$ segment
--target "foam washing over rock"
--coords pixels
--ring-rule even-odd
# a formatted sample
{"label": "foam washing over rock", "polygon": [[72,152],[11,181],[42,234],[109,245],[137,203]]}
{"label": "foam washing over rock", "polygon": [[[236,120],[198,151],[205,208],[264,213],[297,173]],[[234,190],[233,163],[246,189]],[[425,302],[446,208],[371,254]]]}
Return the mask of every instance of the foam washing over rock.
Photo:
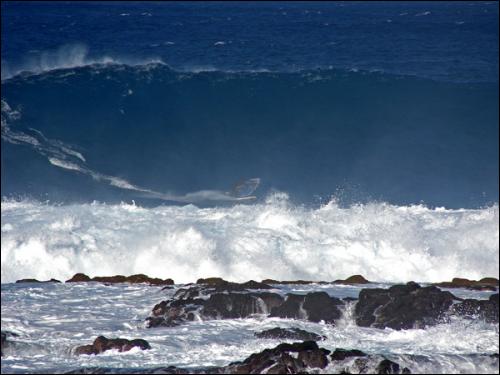
{"label": "foam washing over rock", "polygon": [[486,276],[498,277],[499,210],[498,205],[476,210],[431,209],[424,206],[399,206],[377,203],[341,208],[333,201],[319,208],[308,208],[290,203],[285,193],[270,195],[264,203],[204,209],[189,205],[183,207],[167,206],[148,208],[127,204],[114,205],[94,203],[89,204],[55,205],[31,201],[3,201],[1,210],[2,226],[2,283],[25,278],[67,280],[79,271],[91,276],[146,274],[152,277],[171,278],[178,282],[189,282],[209,275],[236,281],[271,279],[331,281],[358,274],[372,281],[404,282],[408,281],[439,282],[458,276],[478,280]]}

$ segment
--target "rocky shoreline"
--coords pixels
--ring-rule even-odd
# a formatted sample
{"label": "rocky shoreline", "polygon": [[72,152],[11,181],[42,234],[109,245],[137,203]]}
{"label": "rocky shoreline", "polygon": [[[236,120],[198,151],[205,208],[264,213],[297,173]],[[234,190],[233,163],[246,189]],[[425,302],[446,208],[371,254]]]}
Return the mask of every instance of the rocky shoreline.
{"label": "rocky shoreline", "polygon": [[[108,285],[119,283],[144,284],[166,288],[169,296],[152,306],[150,315],[143,318],[148,329],[164,329],[167,335],[169,327],[181,326],[193,322],[230,319],[243,319],[258,316],[263,318],[288,319],[325,324],[335,327],[342,318],[348,306],[352,307],[354,321],[357,326],[391,330],[421,329],[448,322],[456,317],[480,320],[490,323],[499,323],[499,293],[491,294],[488,299],[466,299],[458,297],[446,289],[461,288],[478,291],[498,291],[499,279],[485,278],[478,281],[456,278],[451,281],[424,286],[414,282],[393,285],[387,288],[364,288],[370,282],[360,275],[355,275],[346,279],[331,282],[263,280],[259,282],[251,280],[244,283],[231,282],[216,277],[201,279],[191,284],[177,285],[174,291],[169,291],[175,285],[172,279],[151,278],[145,275],[93,277],[77,273],[65,283],[86,283],[93,282]],[[254,333],[255,338],[290,341],[251,355],[241,362],[234,362],[221,367],[179,368],[174,366],[134,369],[134,373],[161,373],[170,374],[203,373],[235,374],[244,373],[315,373],[329,369],[343,373],[369,373],[390,374],[411,373],[410,369],[383,356],[366,353],[356,348],[322,348],[317,345],[327,337],[296,327],[277,327]],[[153,345],[141,338],[130,339],[99,336],[90,344],[71,348],[72,356],[99,355],[109,350],[123,352],[131,350],[149,350]],[[361,287],[358,298],[339,298],[322,291],[309,291],[302,293],[291,293],[281,289],[289,285],[314,285],[355,285]],[[73,370],[67,373],[123,373],[123,369],[96,367],[86,367]],[[2,331],[2,355],[16,344],[15,334]],[[22,279],[15,283],[61,283],[57,280],[41,281],[33,279]],[[498,363],[498,355],[487,357]]]}

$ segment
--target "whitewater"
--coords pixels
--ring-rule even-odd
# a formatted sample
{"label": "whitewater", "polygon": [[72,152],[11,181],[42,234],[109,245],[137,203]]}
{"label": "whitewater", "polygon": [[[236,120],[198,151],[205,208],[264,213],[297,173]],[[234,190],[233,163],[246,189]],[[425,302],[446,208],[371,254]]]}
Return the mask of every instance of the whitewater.
{"label": "whitewater", "polygon": [[[1,101],[1,373],[182,373],[222,365],[220,372],[231,373],[233,362],[257,357],[253,373],[435,373],[499,373],[498,277],[499,272],[498,103],[498,3],[490,2],[47,2],[10,2],[2,2]],[[104,351],[89,346],[99,337],[146,340],[142,348],[118,346]],[[263,330],[305,329],[299,336],[263,335]],[[305,350],[275,353],[280,344],[297,342]]]}
{"label": "whitewater", "polygon": [[294,204],[285,193],[274,192],[258,203],[225,207],[199,208],[193,205],[145,207],[130,203],[114,204],[99,203],[62,205],[26,200],[3,200],[1,205],[2,233],[2,284],[23,278],[56,279],[66,280],[79,271],[92,276],[103,275],[144,273],[155,277],[172,278],[177,282],[186,283],[201,277],[216,276],[235,281],[266,279],[331,281],[360,273],[370,280],[380,282],[404,282],[408,281],[437,282],[459,277],[474,279],[499,276],[499,204],[479,209],[461,209],[429,208],[423,205],[399,206],[377,202],[343,207],[334,200],[317,207]]}

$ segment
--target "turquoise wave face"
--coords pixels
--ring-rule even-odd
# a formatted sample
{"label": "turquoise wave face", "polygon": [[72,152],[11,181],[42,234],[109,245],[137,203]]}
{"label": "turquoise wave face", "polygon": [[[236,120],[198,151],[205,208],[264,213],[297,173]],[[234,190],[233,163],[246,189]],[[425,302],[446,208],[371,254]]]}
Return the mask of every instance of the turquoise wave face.
{"label": "turquoise wave face", "polygon": [[207,190],[231,195],[231,189],[237,181],[260,178],[259,197],[271,189],[286,191],[298,202],[309,203],[335,195],[342,202],[381,200],[396,204],[425,203],[432,206],[477,207],[498,201],[498,83],[454,83],[377,73],[330,70],[311,70],[292,73],[248,72],[178,72],[163,64],[129,65],[111,63],[52,70],[35,75],[21,74],[2,81],[2,195],[74,202],[137,200],[155,204],[163,202],[162,197],[145,197],[142,193],[149,191],[176,197]]}

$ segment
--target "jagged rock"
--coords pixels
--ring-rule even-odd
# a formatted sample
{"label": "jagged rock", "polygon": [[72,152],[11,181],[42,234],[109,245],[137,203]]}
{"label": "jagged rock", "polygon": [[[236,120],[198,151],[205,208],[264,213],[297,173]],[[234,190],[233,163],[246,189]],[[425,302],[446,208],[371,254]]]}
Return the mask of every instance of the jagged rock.
{"label": "jagged rock", "polygon": [[151,348],[149,344],[146,340],[140,339],[129,340],[120,338],[113,339],[109,339],[103,336],[98,336],[94,341],[92,345],[88,345],[80,346],[75,349],[75,354],[78,355],[86,354],[86,355],[103,353],[105,351],[113,349],[117,349],[119,352],[123,352],[128,351],[135,347],[137,347],[142,350],[146,350]]}
{"label": "jagged rock", "polygon": [[410,282],[405,285],[395,285],[387,289],[364,289],[360,292],[358,301],[355,308],[356,323],[360,326],[368,327],[383,328],[389,327],[397,330],[414,328],[437,324],[442,315],[446,312],[457,298],[450,293],[433,286],[423,288],[414,282]]}
{"label": "jagged rock", "polygon": [[[262,373],[265,369],[267,374],[289,374],[304,373],[313,368],[325,368],[328,363],[327,356],[330,352],[317,346],[316,342],[312,341],[306,341],[289,344],[281,344],[272,349],[266,349],[259,353],[253,354],[242,362],[233,363],[224,368],[224,373],[237,374],[257,374]],[[294,357],[289,353],[298,353]]]}
{"label": "jagged rock", "polygon": [[331,355],[330,357],[332,361],[341,361],[347,358],[352,357],[363,357],[367,356],[367,354],[359,350],[354,349],[350,350],[343,349],[341,348],[337,348]]}
{"label": "jagged rock", "polygon": [[338,307],[338,306],[343,304],[341,300],[334,297],[330,297],[326,292],[313,292],[306,295],[287,294],[285,301],[279,306],[274,307],[271,311],[270,317],[305,319],[315,322],[324,321],[327,323],[335,323],[335,321],[341,317],[341,312]]}
{"label": "jagged rock", "polygon": [[312,341],[308,341],[289,344],[281,344],[271,349],[266,349],[261,352],[253,354],[241,362],[235,362],[223,367],[215,367],[193,368],[186,369],[174,367],[175,366],[140,369],[123,369],[91,367],[79,368],[66,373],[77,374],[129,373],[158,374],[259,374],[263,373],[268,374],[280,374],[317,373],[318,369],[324,369],[328,363],[327,355],[330,354],[328,350],[318,347],[316,343]]}
{"label": "jagged rock", "polygon": [[249,294],[231,293],[226,294],[220,293],[212,294],[209,299],[205,302],[201,313],[203,316],[215,319],[225,319],[244,318],[257,313],[266,313],[270,310],[268,309],[281,303],[282,297],[277,294],[269,293],[247,293]]}
{"label": "jagged rock", "polygon": [[196,284],[200,285],[201,284],[223,289],[228,291],[232,291],[250,289],[271,289],[273,288],[265,283],[260,283],[253,280],[243,283],[236,283],[227,281],[221,278],[214,277],[212,278],[198,279]]}
{"label": "jagged rock", "polygon": [[462,278],[453,278],[451,282],[442,282],[433,284],[433,285],[444,288],[465,288],[473,290],[487,290],[496,291],[499,284],[499,280],[491,277],[487,277],[480,280],[479,281]]}
{"label": "jagged rock", "polygon": [[204,278],[199,284],[186,288],[179,289],[170,300],[163,301],[153,307],[152,313],[153,317],[147,319],[147,324],[149,328],[160,326],[173,326],[188,321],[192,321],[196,319],[224,319],[245,318],[254,314],[268,314],[273,307],[280,305],[283,301],[283,297],[276,293],[264,292],[250,292],[249,289],[262,289],[261,283],[249,282],[240,284],[227,282],[221,279],[212,279],[206,284]]}
{"label": "jagged rock", "polygon": [[470,318],[478,318],[483,319],[487,322],[494,323],[499,323],[499,293],[490,296],[489,300],[483,300],[467,299],[462,302],[457,304],[453,306],[453,313],[462,316]]}
{"label": "jagged rock", "polygon": [[319,284],[329,284],[328,282],[324,281],[316,281],[298,280],[284,281],[280,281],[272,279],[264,279],[266,280],[262,280],[262,283],[268,284],[283,285],[298,285]]}
{"label": "jagged rock", "polygon": [[112,276],[98,276],[91,278],[86,275],[81,273],[77,273],[70,279],[65,282],[90,282],[92,281],[105,283],[107,285],[115,283],[147,283],[151,285],[173,285],[174,281],[171,279],[167,279],[163,280],[158,278],[152,278],[146,275],[142,274],[137,274],[129,276],[118,275]]}
{"label": "jagged rock", "polygon": [[351,285],[362,284],[366,284],[370,283],[369,281],[365,279],[362,275],[354,275],[349,277],[344,280],[337,280],[332,283],[336,284]]}
{"label": "jagged rock", "polygon": [[288,339],[306,341],[318,341],[326,339],[326,337],[320,335],[296,328],[281,328],[277,327],[275,328],[256,333],[254,335],[259,338],[274,339]]}
{"label": "jagged rock", "polygon": [[50,280],[44,281],[40,281],[36,279],[31,279],[27,278],[29,279],[21,279],[16,281],[15,283],[49,283],[51,282],[56,283],[60,283],[62,282],[56,279],[51,278]]}
{"label": "jagged rock", "polygon": [[409,369],[405,367],[401,371],[400,366],[400,365],[394,362],[387,359],[383,359],[378,365],[376,369],[376,373],[379,374],[409,374],[411,373]]}

